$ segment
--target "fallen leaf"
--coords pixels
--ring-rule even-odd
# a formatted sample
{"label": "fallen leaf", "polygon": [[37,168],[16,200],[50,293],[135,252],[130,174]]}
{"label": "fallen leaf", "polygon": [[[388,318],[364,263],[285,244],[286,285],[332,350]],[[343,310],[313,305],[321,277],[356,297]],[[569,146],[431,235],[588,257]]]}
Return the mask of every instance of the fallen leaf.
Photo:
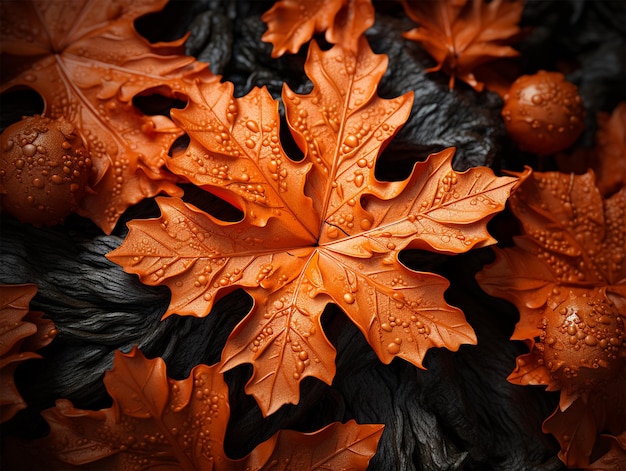
{"label": "fallen leaf", "polygon": [[31,444],[47,461],[49,469],[64,469],[71,465],[87,469],[173,469],[219,471],[286,469],[282,466],[290,466],[300,470],[326,470],[365,469],[376,450],[384,426],[373,424],[360,425],[352,421],[331,424],[317,432],[307,433],[281,430],[257,447],[247,456],[238,460],[231,459],[224,453],[224,443],[229,417],[228,388],[217,366],[197,365],[186,380],[174,380],[167,377],[165,363],[161,358],[147,359],[135,347],[128,355],[116,350],[112,369],[105,373],[104,384],[113,401],[112,407],[96,411],[76,409],[68,400],[58,400],[55,407],[41,413],[50,425],[50,435]]}
{"label": "fallen leaf", "polygon": [[595,172],[596,184],[603,197],[609,197],[626,186],[626,102],[621,102],[610,114],[603,112],[597,113],[598,130],[595,135],[595,144],[592,148],[582,147],[577,148],[574,152],[557,154],[556,159],[559,171],[564,172],[584,173],[591,168]]}
{"label": "fallen leaf", "polygon": [[610,429],[612,434],[623,433],[626,420],[624,405],[624,373],[626,366],[626,333],[624,327],[626,305],[626,187],[605,200],[595,185],[593,171],[579,176],[554,172],[540,173],[535,172],[509,200],[512,212],[521,222],[523,234],[513,239],[515,247],[496,249],[496,261],[478,274],[477,279],[486,293],[506,299],[515,304],[521,315],[511,339],[523,340],[529,345],[530,353],[518,357],[515,371],[509,377],[509,381],[522,385],[546,385],[548,390],[561,390],[559,408],[544,424],[544,429],[556,436],[562,447],[560,457],[569,466],[585,467],[588,463],[598,434]]}
{"label": "fallen leaf", "polygon": [[604,384],[590,392],[589,397],[585,399],[577,398],[567,410],[556,409],[552,415],[545,420],[542,428],[544,432],[552,434],[558,441],[561,448],[558,457],[570,468],[609,470],[621,469],[610,465],[616,463],[624,463],[623,458],[626,454],[625,429],[626,407],[626,377],[623,369],[614,380]]}
{"label": "fallen leaf", "polygon": [[29,310],[29,305],[37,290],[37,286],[32,284],[24,284],[20,285],[0,285],[0,419],[0,423],[9,420],[20,410],[27,406],[18,391],[13,379],[14,371],[23,361],[34,358],[42,358],[35,351],[50,343],[56,334],[52,321],[42,318],[43,313]]}
{"label": "fallen leaf", "polygon": [[158,198],[161,218],[130,221],[128,238],[107,257],[149,285],[167,285],[173,294],[166,315],[207,316],[218,297],[242,287],[254,298],[254,307],[229,337],[222,356],[224,371],[243,363],[252,363],[255,370],[245,390],[255,396],[266,416],[284,404],[299,402],[299,383],[309,375],[330,384],[335,374],[335,350],[324,334],[319,318],[329,302],[338,305],[358,327],[385,364],[400,356],[421,368],[427,349],[440,346],[456,351],[461,344],[475,344],[476,337],[461,311],[443,300],[448,283],[443,277],[406,268],[397,257],[402,249],[417,248],[452,254],[494,243],[485,225],[502,207],[517,178],[495,176],[489,168],[475,168],[459,174],[451,166],[454,149],[445,150],[416,165],[410,177],[400,182],[377,181],[374,171],[378,155],[407,119],[412,103],[412,94],[386,100],[376,96],[376,87],[386,68],[386,56],[374,55],[363,37],[357,57],[337,46],[324,53],[312,42],[305,68],[315,86],[309,95],[298,95],[285,86],[283,93],[287,122],[305,157],[296,163],[285,154],[280,142],[278,106],[265,89],[256,89],[244,98],[233,98],[231,84],[207,85],[190,94],[188,108],[171,113],[190,138],[189,148],[172,159],[168,168],[199,186],[222,197],[242,210],[244,217],[238,222],[224,222],[177,198]]}
{"label": "fallen leaf", "polygon": [[596,144],[592,162],[592,167],[596,173],[597,185],[603,195],[609,196],[626,186],[626,102],[621,102],[610,115],[606,113],[600,113],[598,119],[599,128],[596,134]]}
{"label": "fallen leaf", "polygon": [[474,73],[478,67],[502,58],[519,56],[518,52],[509,45],[521,31],[518,25],[523,9],[523,0],[435,0],[431,1],[413,0],[403,0],[404,9],[407,15],[420,26],[404,33],[405,38],[419,42],[438,64],[426,71],[431,72],[443,70],[450,76],[449,88],[453,89],[457,78],[467,83],[478,91],[482,91],[484,84],[475,77]]}
{"label": "fallen leaf", "polygon": [[42,97],[45,105],[44,116],[52,118],[63,117],[73,123],[82,136],[91,155],[95,174],[90,182],[93,192],[84,198],[78,212],[92,219],[105,233],[110,233],[118,219],[125,209],[145,198],[164,192],[171,195],[182,195],[177,178],[163,169],[171,144],[183,133],[166,116],[146,116],[133,105],[133,98],[143,93],[152,92],[183,98],[188,82],[216,80],[205,65],[183,54],[184,38],[173,42],[151,44],[135,31],[134,22],[138,17],[161,9],[167,0],[118,1],[100,0],[90,1],[52,2],[44,1],[2,2],[1,13],[3,20],[1,93],[24,87],[34,90]]}
{"label": "fallen leaf", "polygon": [[263,41],[273,44],[272,57],[280,57],[286,52],[295,53],[317,33],[325,32],[325,39],[332,44],[341,44],[346,50],[357,53],[360,36],[374,23],[374,9],[370,0],[278,0],[261,18],[269,27],[262,37]]}

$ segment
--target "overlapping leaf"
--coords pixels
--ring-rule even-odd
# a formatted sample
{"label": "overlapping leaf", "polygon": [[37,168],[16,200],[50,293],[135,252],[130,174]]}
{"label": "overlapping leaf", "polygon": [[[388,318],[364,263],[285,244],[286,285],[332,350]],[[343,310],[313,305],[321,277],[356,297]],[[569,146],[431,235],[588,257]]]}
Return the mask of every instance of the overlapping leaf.
{"label": "overlapping leaf", "polygon": [[495,262],[478,274],[478,281],[486,292],[513,302],[520,311],[520,319],[511,338],[526,341],[531,352],[518,358],[515,370],[508,379],[517,384],[547,385],[549,390],[561,390],[559,409],[544,423],[544,430],[554,434],[561,444],[560,458],[569,466],[588,467],[590,458],[597,448],[596,440],[599,433],[609,433],[614,436],[624,432],[626,421],[624,379],[626,364],[626,332],[624,326],[626,304],[626,187],[607,199],[603,199],[590,172],[579,176],[553,172],[535,174],[510,198],[511,208],[523,226],[523,235],[515,238],[515,247],[498,250]]}
{"label": "overlapping leaf", "polygon": [[374,22],[374,9],[370,0],[279,0],[261,18],[269,26],[262,39],[273,44],[272,57],[278,57],[287,52],[294,53],[298,52],[301,46],[312,38],[315,33],[325,32],[325,39],[332,44],[340,44],[349,51],[354,52],[358,51],[358,41],[361,36]]}
{"label": "overlapping leaf", "polygon": [[14,383],[13,376],[16,367],[22,362],[29,359],[41,357],[35,351],[45,346],[52,340],[56,333],[52,321],[42,318],[43,313],[29,310],[29,305],[37,290],[37,286],[32,284],[24,284],[22,285],[0,285],[0,423],[8,420],[26,406]]}
{"label": "overlapping leaf", "polygon": [[351,420],[344,424],[334,423],[316,432],[308,434],[290,431],[280,431],[257,447],[247,456],[238,460],[230,459],[224,452],[224,441],[229,417],[228,388],[216,366],[197,365],[186,380],[174,380],[167,377],[165,362],[159,358],[148,360],[135,347],[129,354],[116,351],[112,370],[105,373],[104,383],[113,400],[112,407],[96,411],[76,409],[68,400],[58,400],[55,407],[42,412],[51,427],[50,435],[33,445],[48,469],[64,469],[71,465],[87,469],[174,469],[216,471],[251,470],[260,471],[295,464],[301,470],[323,470],[365,469],[375,452],[383,429],[382,425],[360,425]]}
{"label": "overlapping leaf", "polygon": [[162,8],[167,0],[143,0],[135,2],[100,0],[92,1],[54,2],[34,1],[2,2],[2,77],[1,94],[13,88],[31,88],[41,95],[45,104],[44,115],[54,118],[63,117],[73,122],[85,140],[92,158],[95,174],[90,183],[94,192],[86,197],[79,212],[90,218],[106,232],[110,232],[124,210],[144,198],[163,192],[178,196],[182,193],[175,183],[177,179],[163,168],[170,146],[182,132],[165,116],[145,116],[131,103],[134,97],[144,92],[153,91],[174,96],[184,96],[187,83],[192,80],[210,81],[214,79],[204,64],[182,54],[184,38],[175,42],[151,44],[136,32],[133,22],[139,17]]}
{"label": "overlapping leaf", "polygon": [[621,102],[610,115],[603,113],[598,117],[599,128],[596,134],[596,148],[591,160],[592,166],[596,174],[597,185],[603,195],[610,195],[626,186],[626,102]]}
{"label": "overlapping leaf", "polygon": [[515,239],[515,247],[497,251],[497,260],[477,276],[482,288],[490,294],[507,299],[516,304],[522,315],[512,338],[517,340],[532,339],[540,334],[540,323],[546,309],[554,309],[565,301],[572,290],[587,290],[589,294],[599,288],[611,303],[615,304],[619,312],[626,312],[626,253],[624,221],[626,217],[626,189],[604,201],[594,183],[592,172],[579,176],[554,173],[536,173],[510,200],[512,210],[523,225],[524,235]]}
{"label": "overlapping leaf", "polygon": [[619,465],[623,464],[626,457],[626,443],[624,439],[626,432],[624,423],[626,416],[626,390],[624,386],[626,379],[623,369],[608,388],[600,387],[593,391],[586,400],[581,398],[574,401],[571,406],[564,410],[557,408],[550,417],[545,420],[542,428],[544,432],[554,435],[561,447],[558,456],[569,468],[578,468],[593,470],[620,470]]}
{"label": "overlapping leaf", "polygon": [[375,90],[386,68],[386,57],[374,54],[363,37],[356,56],[337,45],[324,53],[312,42],[305,70],[315,86],[309,95],[298,95],[285,86],[283,93],[287,123],[305,158],[295,163],[281,149],[277,105],[262,88],[240,99],[233,98],[230,85],[203,85],[190,94],[191,101],[186,109],[173,112],[174,119],[190,135],[190,148],[172,159],[169,169],[238,206],[244,215],[240,222],[224,222],[177,198],[159,198],[160,219],[130,222],[128,239],[108,257],[149,284],[169,286],[173,294],[166,316],[176,314],[206,316],[221,295],[242,286],[255,300],[253,309],[231,334],[223,353],[223,369],[250,362],[255,370],[245,390],[254,395],[266,415],[285,404],[299,401],[299,382],[309,375],[330,383],[335,373],[335,350],[323,333],[319,318],[328,303],[338,304],[359,328],[382,361],[389,363],[396,355],[420,366],[429,347],[457,348],[477,340],[461,311],[447,304],[442,296],[449,283],[438,275],[413,271],[398,261],[398,253],[405,248],[419,248],[455,254],[494,242],[486,230],[486,222],[500,209],[518,179],[510,177],[496,178],[488,168],[476,168],[460,174],[452,169],[453,148],[442,152],[417,165],[405,181],[385,182],[377,180],[374,173],[377,157],[407,118],[413,100],[410,94],[392,99],[380,99]]}
{"label": "overlapping leaf", "polygon": [[430,1],[414,0],[403,0],[404,9],[408,16],[420,26],[403,34],[406,38],[420,42],[424,48],[436,61],[437,65],[427,71],[444,70],[450,77],[450,89],[454,88],[456,78],[464,81],[478,91],[483,90],[483,84],[473,74],[479,66],[497,59],[520,55],[517,51],[508,45],[521,30],[518,26],[523,8],[523,0],[434,0]]}

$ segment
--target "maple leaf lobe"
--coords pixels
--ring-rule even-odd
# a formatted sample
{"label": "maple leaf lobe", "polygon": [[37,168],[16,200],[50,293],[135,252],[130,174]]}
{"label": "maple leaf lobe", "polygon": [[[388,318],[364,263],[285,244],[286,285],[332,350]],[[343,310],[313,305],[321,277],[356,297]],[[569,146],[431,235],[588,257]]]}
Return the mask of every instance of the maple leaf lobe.
{"label": "maple leaf lobe", "polygon": [[263,41],[272,43],[273,47],[271,55],[275,58],[282,56],[285,52],[296,53],[302,45],[310,40],[315,33],[325,32],[325,39],[332,44],[339,44],[348,51],[356,52],[358,48],[358,43],[362,35],[374,22],[374,10],[371,0],[278,0],[261,18],[269,27],[262,37]]}
{"label": "maple leaf lobe", "polygon": [[37,292],[37,286],[33,284],[16,284],[12,285],[0,285],[0,391],[2,400],[0,404],[0,424],[10,419],[20,410],[27,406],[16,387],[13,377],[16,368],[25,360],[36,358],[42,358],[35,351],[51,343],[57,332],[52,322],[48,319],[43,318],[43,313],[29,310],[30,302]]}

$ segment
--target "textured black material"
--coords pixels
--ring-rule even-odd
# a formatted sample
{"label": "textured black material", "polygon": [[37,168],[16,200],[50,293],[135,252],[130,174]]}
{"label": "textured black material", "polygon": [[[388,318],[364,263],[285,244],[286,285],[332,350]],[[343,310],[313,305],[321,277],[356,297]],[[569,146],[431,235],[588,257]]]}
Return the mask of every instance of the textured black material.
{"label": "textured black material", "polygon": [[[339,310],[330,307],[323,317],[326,334],[338,350],[336,379],[331,387],[309,378],[303,382],[300,405],[286,406],[265,420],[253,399],[242,392],[252,369],[243,365],[225,374],[230,387],[232,415],[225,446],[230,457],[242,456],[281,427],[311,431],[336,420],[386,424],[377,455],[371,461],[370,470],[562,470],[556,441],[541,432],[541,423],[555,408],[559,395],[539,388],[514,386],[505,380],[525,346],[508,340],[517,320],[517,312],[510,304],[487,296],[478,288],[473,275],[493,257],[489,248],[454,257],[436,256],[413,251],[402,258],[413,268],[441,273],[452,282],[446,294],[448,302],[461,308],[478,335],[478,346],[462,346],[458,352],[431,349],[421,370],[399,359],[383,366],[359,332]],[[111,237],[102,234],[92,223],[74,215],[62,227],[35,229],[2,214],[0,230],[0,283],[37,283],[40,288],[30,307],[44,311],[60,331],[56,339],[42,351],[43,359],[24,362],[16,371],[17,386],[30,407],[2,426],[2,433],[32,438],[47,432],[39,411],[53,405],[56,398],[68,398],[79,408],[101,408],[111,403],[101,381],[116,348],[126,351],[136,344],[150,357],[163,356],[171,376],[183,379],[197,363],[216,363],[228,335],[250,307],[250,299],[239,290],[220,300],[207,318],[173,317],[160,321],[169,301],[168,289],[145,286],[103,257],[123,241],[126,220],[159,215],[153,201],[146,201],[127,211]],[[389,54],[389,68],[378,90],[383,97],[414,91],[416,101],[407,124],[383,153],[377,171],[380,178],[404,177],[413,162],[447,146],[457,146],[456,168],[460,169],[483,164],[519,169],[527,157],[508,141],[499,115],[502,103],[497,95],[487,92],[478,94],[462,83],[451,93],[446,75],[423,72],[434,63],[418,44],[403,40],[400,33],[413,27],[396,2],[376,2],[377,24],[366,33],[375,52]],[[523,71],[531,74],[541,68],[552,70],[564,61],[572,65],[569,78],[579,85],[588,111],[589,130],[578,145],[588,144],[595,128],[595,111],[609,111],[625,97],[625,5],[623,1],[533,1],[527,2],[523,23],[532,28],[519,45]],[[284,83],[301,93],[312,86],[302,72],[306,51],[271,60],[271,46],[259,40],[265,28],[259,17],[273,2],[208,0],[172,2],[165,12],[138,20],[138,29],[151,40],[172,40],[191,30],[187,52],[209,62],[214,72],[233,82],[239,97],[255,86],[265,86],[278,99]],[[2,127],[38,108],[37,97],[18,98],[3,96]]]}

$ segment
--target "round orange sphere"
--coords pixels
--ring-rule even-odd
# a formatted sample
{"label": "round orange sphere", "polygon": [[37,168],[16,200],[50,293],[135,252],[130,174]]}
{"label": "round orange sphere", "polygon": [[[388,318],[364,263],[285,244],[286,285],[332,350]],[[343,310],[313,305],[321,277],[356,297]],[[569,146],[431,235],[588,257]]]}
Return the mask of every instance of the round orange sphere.
{"label": "round orange sphere", "polygon": [[62,223],[69,214],[77,209],[86,190],[91,172],[91,160],[85,147],[73,124],[63,119],[57,120],[40,116],[26,117],[5,129],[0,138],[2,152],[0,162],[0,208],[16,217],[20,221],[38,226],[48,226]]}
{"label": "round orange sphere", "polygon": [[617,307],[603,295],[576,295],[570,294],[569,298],[554,311],[554,318],[548,318],[542,338],[542,346],[544,363],[555,380],[562,385],[567,384],[585,388],[614,375],[623,367],[626,359],[626,336],[623,319]]}
{"label": "round orange sphere", "polygon": [[525,151],[541,155],[549,155],[565,150],[575,142],[584,130],[584,121],[585,113],[583,103],[576,86],[570,82],[566,81],[563,73],[540,71],[538,73],[519,77],[512,85],[509,91],[504,97],[505,104],[502,113],[507,130],[512,139]]}

